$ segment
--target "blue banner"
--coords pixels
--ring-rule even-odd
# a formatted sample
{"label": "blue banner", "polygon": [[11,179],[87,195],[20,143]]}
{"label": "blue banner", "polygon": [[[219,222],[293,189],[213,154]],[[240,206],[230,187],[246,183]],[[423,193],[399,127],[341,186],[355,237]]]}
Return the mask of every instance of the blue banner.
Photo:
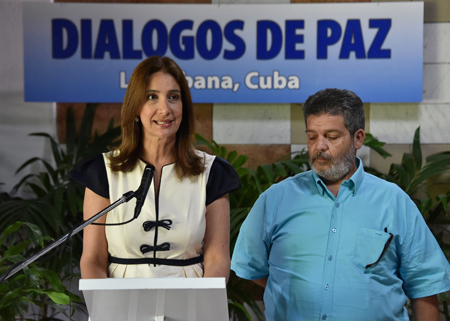
{"label": "blue banner", "polygon": [[366,102],[422,102],[423,52],[423,2],[383,2],[379,3],[339,3],[262,5],[146,4],[24,3],[24,39],[25,101],[88,102],[122,102],[130,75],[139,62],[152,54],[172,57],[186,74],[194,103],[302,103],[310,95],[323,88],[344,88],[354,91]]}

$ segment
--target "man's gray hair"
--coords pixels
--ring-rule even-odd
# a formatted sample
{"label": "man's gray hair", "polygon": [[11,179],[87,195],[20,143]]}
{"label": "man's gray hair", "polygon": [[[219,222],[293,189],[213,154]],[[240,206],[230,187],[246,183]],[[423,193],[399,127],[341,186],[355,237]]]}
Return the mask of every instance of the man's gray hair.
{"label": "man's gray hair", "polygon": [[343,116],[345,125],[352,137],[357,130],[365,128],[365,118],[362,100],[357,95],[351,91],[343,89],[330,88],[328,89],[322,90],[310,96],[302,106],[306,125],[307,118],[311,115],[320,115],[326,113],[332,115],[339,115]]}

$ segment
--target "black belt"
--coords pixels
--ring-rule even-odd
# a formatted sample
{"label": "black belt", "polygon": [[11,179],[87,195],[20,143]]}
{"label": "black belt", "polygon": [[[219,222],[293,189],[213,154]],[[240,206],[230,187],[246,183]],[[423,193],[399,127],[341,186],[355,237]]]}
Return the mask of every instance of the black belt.
{"label": "black belt", "polygon": [[187,266],[203,262],[203,255],[188,259],[175,259],[153,258],[120,258],[109,256],[109,262],[112,263],[129,265],[144,264],[156,264],[160,265],[179,266]]}

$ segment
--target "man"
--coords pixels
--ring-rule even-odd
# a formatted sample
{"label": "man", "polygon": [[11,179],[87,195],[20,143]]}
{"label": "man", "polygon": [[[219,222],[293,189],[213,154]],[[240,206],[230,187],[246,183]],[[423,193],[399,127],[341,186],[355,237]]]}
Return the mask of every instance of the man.
{"label": "man", "polygon": [[450,266],[414,203],[398,186],[365,173],[360,159],[356,157],[356,151],[362,146],[365,136],[364,127],[365,121],[362,100],[351,91],[335,89],[325,89],[309,97],[303,107],[306,125],[307,142],[311,171],[302,173],[274,185],[260,196],[241,228],[234,252],[231,267],[239,277],[251,280],[265,287],[264,299],[266,319],[278,321],[319,320],[343,320],[347,321],[374,320],[409,320],[405,304],[410,297],[415,320],[439,320],[437,294],[450,290]]}

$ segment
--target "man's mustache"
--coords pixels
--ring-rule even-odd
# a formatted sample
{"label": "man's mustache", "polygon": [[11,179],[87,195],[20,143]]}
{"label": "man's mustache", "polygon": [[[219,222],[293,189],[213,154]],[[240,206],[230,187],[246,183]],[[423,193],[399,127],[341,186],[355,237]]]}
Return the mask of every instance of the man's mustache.
{"label": "man's mustache", "polygon": [[323,158],[324,158],[333,162],[334,164],[334,159],[331,155],[323,153],[324,152],[320,152],[315,154],[311,157],[311,162],[312,162],[316,161],[314,160],[320,157]]}

